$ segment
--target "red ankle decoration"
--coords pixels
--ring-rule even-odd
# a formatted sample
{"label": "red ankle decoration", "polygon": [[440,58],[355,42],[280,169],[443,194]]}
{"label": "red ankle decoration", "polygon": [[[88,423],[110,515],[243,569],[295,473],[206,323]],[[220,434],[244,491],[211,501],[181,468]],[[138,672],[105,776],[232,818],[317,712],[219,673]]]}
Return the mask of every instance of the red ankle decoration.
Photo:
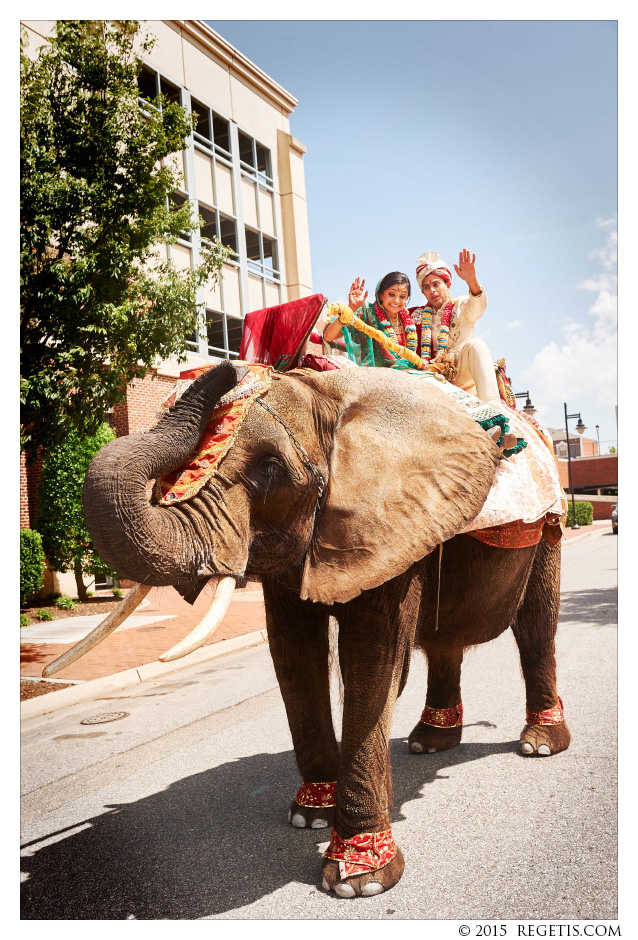
{"label": "red ankle decoration", "polygon": [[440,728],[448,728],[461,727],[463,720],[463,706],[461,702],[457,705],[444,709],[436,709],[426,705],[421,716],[420,721],[427,725]]}
{"label": "red ankle decoration", "polygon": [[396,856],[397,849],[390,829],[380,832],[360,834],[349,839],[342,839],[333,828],[330,844],[323,857],[338,861],[341,879],[366,872],[376,871],[389,863]]}
{"label": "red ankle decoration", "polygon": [[558,703],[550,709],[542,711],[535,711],[527,707],[526,710],[526,723],[529,725],[555,725],[564,722],[564,712],[562,699],[558,696]]}
{"label": "red ankle decoration", "polygon": [[298,791],[295,799],[298,805],[313,808],[322,808],[334,806],[335,803],[336,781],[330,782],[312,782],[308,783],[304,782]]}

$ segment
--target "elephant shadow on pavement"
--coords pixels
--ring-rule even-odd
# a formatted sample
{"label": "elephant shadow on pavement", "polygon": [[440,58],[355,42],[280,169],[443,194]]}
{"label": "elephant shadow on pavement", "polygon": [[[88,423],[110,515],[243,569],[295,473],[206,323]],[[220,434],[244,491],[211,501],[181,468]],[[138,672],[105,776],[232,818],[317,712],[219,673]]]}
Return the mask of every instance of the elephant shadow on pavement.
{"label": "elephant shadow on pavement", "polygon": [[616,587],[612,588],[593,588],[569,592],[565,591],[561,593],[561,603],[560,622],[566,622],[585,623],[589,625],[604,626],[617,623],[618,617],[618,593]]}
{"label": "elephant shadow on pavement", "polygon": [[[103,813],[24,845],[21,919],[154,919],[197,919],[214,917],[249,905],[293,882],[305,886],[309,895],[320,892],[320,859],[331,831],[292,829],[287,820],[287,808],[300,782],[292,750],[245,757],[178,780],[165,789],[129,803],[106,805]],[[513,750],[514,743],[468,744],[424,758],[408,754],[404,737],[391,741],[394,784],[393,820],[405,819],[400,806],[415,799],[427,799],[427,787],[448,767]],[[337,897],[325,895],[336,904],[342,903]]]}

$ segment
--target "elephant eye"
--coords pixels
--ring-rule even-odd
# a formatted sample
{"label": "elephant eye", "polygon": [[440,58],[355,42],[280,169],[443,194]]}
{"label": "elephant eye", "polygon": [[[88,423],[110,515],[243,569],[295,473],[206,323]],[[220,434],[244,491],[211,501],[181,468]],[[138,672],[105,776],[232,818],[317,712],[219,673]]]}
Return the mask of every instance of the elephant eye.
{"label": "elephant eye", "polygon": [[251,475],[251,485],[255,495],[264,496],[273,488],[283,483],[289,479],[288,473],[285,467],[277,457],[271,455],[263,458],[257,463]]}

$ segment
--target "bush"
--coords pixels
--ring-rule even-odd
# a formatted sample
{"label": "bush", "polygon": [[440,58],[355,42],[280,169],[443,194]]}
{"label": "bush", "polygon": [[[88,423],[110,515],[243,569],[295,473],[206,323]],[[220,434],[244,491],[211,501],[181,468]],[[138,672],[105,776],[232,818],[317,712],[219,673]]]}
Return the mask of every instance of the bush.
{"label": "bush", "polygon": [[62,595],[55,600],[55,605],[58,609],[65,610],[71,610],[75,609],[76,605],[72,598],[66,595]]}
{"label": "bush", "polygon": [[29,597],[38,592],[42,587],[45,564],[45,556],[40,533],[30,529],[21,529],[20,534],[20,597],[21,607],[26,604]]}
{"label": "bush", "polygon": [[122,598],[123,594],[121,589],[117,587],[113,587],[112,592],[113,596],[117,598]]}
{"label": "bush", "polygon": [[31,622],[30,618],[25,614],[20,614],[20,626],[23,627],[30,626]]}
{"label": "bush", "polygon": [[45,609],[41,609],[36,612],[35,616],[38,621],[52,621],[54,618],[51,612]]}
{"label": "bush", "polygon": [[[581,526],[593,524],[593,506],[590,502],[580,501],[575,501],[576,513],[576,522]],[[570,528],[573,524],[572,504],[570,500],[568,507],[566,526]]]}
{"label": "bush", "polygon": [[78,597],[82,602],[88,598],[82,576],[104,574],[113,577],[117,577],[93,550],[90,535],[85,525],[82,501],[82,491],[85,474],[95,454],[116,435],[108,425],[102,425],[93,437],[83,438],[74,432],[70,432],[63,443],[52,448],[47,455],[42,467],[38,497],[39,508],[36,525],[42,536],[43,547],[50,565],[56,572],[74,571]]}

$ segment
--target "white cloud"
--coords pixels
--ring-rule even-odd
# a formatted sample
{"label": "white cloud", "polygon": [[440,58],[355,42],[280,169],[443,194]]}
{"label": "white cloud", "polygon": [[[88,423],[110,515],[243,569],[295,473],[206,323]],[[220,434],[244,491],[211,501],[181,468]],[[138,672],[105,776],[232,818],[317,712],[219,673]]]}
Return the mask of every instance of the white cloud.
{"label": "white cloud", "polygon": [[589,253],[588,257],[597,262],[602,270],[579,284],[579,288],[592,292],[595,296],[587,312],[587,323],[571,322],[564,327],[562,338],[548,344],[537,353],[525,377],[534,392],[534,401],[541,413],[567,401],[577,401],[581,410],[587,403],[607,408],[617,403],[617,273],[617,231],[615,219],[604,220],[600,219],[596,222],[607,234],[605,244]]}
{"label": "white cloud", "polygon": [[510,331],[517,328],[521,326],[521,321],[515,320],[506,324],[505,329],[508,331]]}

